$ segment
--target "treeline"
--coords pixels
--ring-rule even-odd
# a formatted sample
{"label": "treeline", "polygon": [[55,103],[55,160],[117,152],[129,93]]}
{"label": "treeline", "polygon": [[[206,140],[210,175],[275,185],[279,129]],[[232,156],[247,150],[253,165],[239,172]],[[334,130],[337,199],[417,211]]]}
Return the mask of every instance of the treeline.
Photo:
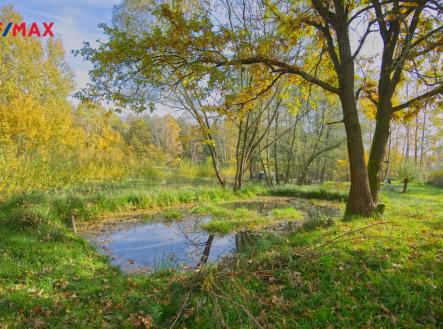
{"label": "treeline", "polygon": [[[89,101],[95,97],[85,97],[73,103],[69,98],[74,89],[73,75],[65,60],[61,40],[54,38],[44,41],[34,38],[0,38],[0,192],[2,198],[21,192],[28,192],[33,190],[74,186],[86,182],[121,179],[127,177],[140,178],[176,175],[216,178],[222,186],[232,185],[239,190],[247,179],[260,179],[271,185],[290,183],[302,184],[319,183],[328,180],[350,180],[348,153],[340,103],[337,98],[321,89],[294,79],[278,76],[278,81],[256,69],[251,72],[233,70],[229,79],[222,82],[229,84],[231,94],[223,98],[217,94],[220,90],[203,86],[194,80],[182,79],[178,84],[171,80],[174,88],[168,90],[168,98],[147,94],[126,95],[127,99],[119,97],[125,110],[121,113]],[[383,178],[402,178],[405,174],[426,180],[427,173],[437,168],[442,159],[442,112],[440,107],[430,104],[422,111],[409,112],[394,117],[382,171]],[[364,147],[369,151],[374,135],[376,109],[362,98],[359,103]],[[3,7],[0,15],[1,21],[22,21],[21,16],[10,7]],[[153,105],[145,109],[147,95],[169,109],[169,114],[159,115]],[[123,25],[126,15],[135,15],[138,9],[130,13],[124,4],[114,13]],[[162,86],[156,86],[155,92],[165,92]],[[95,82],[104,88],[104,83]]]}

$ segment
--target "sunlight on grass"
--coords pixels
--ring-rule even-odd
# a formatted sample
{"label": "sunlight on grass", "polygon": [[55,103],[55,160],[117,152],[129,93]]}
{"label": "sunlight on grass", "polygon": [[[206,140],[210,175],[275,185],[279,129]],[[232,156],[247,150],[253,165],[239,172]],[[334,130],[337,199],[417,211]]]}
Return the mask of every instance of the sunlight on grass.
{"label": "sunlight on grass", "polygon": [[[335,221],[333,225],[320,225],[286,236],[264,235],[239,255],[237,260],[221,271],[208,267],[203,289],[197,289],[189,298],[189,308],[194,311],[182,323],[190,328],[214,328],[219,325],[222,313],[230,327],[250,321],[249,317],[231,302],[240,303],[257,318],[266,307],[265,321],[273,327],[325,328],[332,323],[338,327],[355,328],[371,325],[375,327],[420,327],[437,328],[443,319],[443,284],[441,255],[443,251],[443,189],[412,183],[409,192],[401,195],[396,189],[383,191],[381,197],[387,207],[383,219],[361,219],[348,222]],[[178,311],[187,292],[186,281],[192,274],[177,274],[172,271],[163,271],[147,275],[124,276],[80,237],[75,237],[70,227],[69,216],[74,213],[80,220],[99,220],[101,214],[145,207],[163,208],[162,214],[171,220],[179,219],[182,213],[168,206],[187,203],[196,204],[193,214],[214,216],[204,229],[218,234],[257,229],[288,218],[299,221],[301,213],[293,208],[273,209],[270,215],[263,215],[254,210],[243,208],[231,209],[216,202],[247,197],[263,191],[263,187],[251,187],[246,191],[236,194],[205,185],[191,190],[187,187],[170,189],[152,187],[148,189],[123,186],[91,192],[37,193],[13,198],[0,205],[0,247],[1,251],[0,266],[0,317],[5,324],[42,322],[48,327],[60,327],[72,322],[78,327],[131,327],[134,317],[144,313],[160,328]],[[250,243],[239,239],[238,243]]]}

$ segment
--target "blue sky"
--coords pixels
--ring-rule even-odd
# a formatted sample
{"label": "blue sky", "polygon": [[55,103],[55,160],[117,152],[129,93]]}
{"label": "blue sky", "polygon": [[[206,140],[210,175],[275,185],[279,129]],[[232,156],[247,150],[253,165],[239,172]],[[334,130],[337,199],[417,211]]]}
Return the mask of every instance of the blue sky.
{"label": "blue sky", "polygon": [[[91,67],[90,63],[84,62],[82,58],[73,56],[70,50],[81,48],[84,41],[90,41],[93,45],[98,38],[105,38],[97,25],[102,22],[111,23],[113,6],[120,3],[123,0],[0,0],[0,7],[7,4],[12,4],[16,10],[22,14],[26,22],[54,22],[53,31],[61,37],[66,51],[66,57],[67,61],[75,73],[76,87],[76,91],[85,86],[88,81],[88,72]],[[377,35],[373,35],[367,39],[361,53],[374,56],[380,49],[380,42]],[[363,31],[351,35],[351,39],[358,40]]]}
{"label": "blue sky", "polygon": [[80,58],[72,55],[70,50],[81,48],[83,41],[89,41],[93,44],[97,38],[103,38],[103,34],[97,26],[100,22],[110,22],[112,17],[112,10],[114,5],[120,3],[122,0],[20,0],[0,0],[0,7],[7,4],[12,4],[17,11],[21,13],[25,21],[48,22],[54,22],[53,32],[61,36],[66,52],[66,57],[67,61],[75,73],[75,78],[77,86],[77,90],[85,86],[88,80],[88,71],[91,66]]}

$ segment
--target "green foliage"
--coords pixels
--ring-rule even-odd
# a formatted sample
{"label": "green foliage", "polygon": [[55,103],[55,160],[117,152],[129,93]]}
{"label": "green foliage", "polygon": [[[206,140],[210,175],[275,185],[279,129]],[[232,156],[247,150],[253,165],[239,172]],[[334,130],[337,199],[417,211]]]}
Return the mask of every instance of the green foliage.
{"label": "green foliage", "polygon": [[278,196],[297,197],[311,198],[328,200],[345,201],[347,198],[347,193],[342,191],[326,189],[324,187],[316,185],[307,186],[285,185],[274,187],[267,192],[270,195]]}
{"label": "green foliage", "polygon": [[418,168],[411,164],[405,164],[398,169],[398,179],[404,181],[402,180],[406,179],[410,182],[418,181],[422,181],[423,177],[422,173]]}
{"label": "green foliage", "polygon": [[302,212],[294,208],[276,208],[272,210],[272,214],[275,218],[282,219],[302,219],[304,215],[303,214]]}
{"label": "green foliage", "polygon": [[174,209],[170,209],[172,210],[167,210],[163,212],[163,215],[164,219],[169,220],[176,220],[181,219],[183,218],[183,214],[181,211]]}
{"label": "green foliage", "polygon": [[435,170],[430,173],[428,178],[428,182],[433,185],[441,187],[443,187],[443,169],[439,170]]}
{"label": "green foliage", "polygon": [[233,209],[213,204],[206,204],[195,209],[194,212],[211,216],[211,220],[207,223],[204,224],[202,228],[208,232],[216,234],[221,234],[223,235],[237,231],[249,229],[250,230],[260,228],[262,225],[271,223],[271,218],[259,214],[255,211],[244,208],[239,208]]}

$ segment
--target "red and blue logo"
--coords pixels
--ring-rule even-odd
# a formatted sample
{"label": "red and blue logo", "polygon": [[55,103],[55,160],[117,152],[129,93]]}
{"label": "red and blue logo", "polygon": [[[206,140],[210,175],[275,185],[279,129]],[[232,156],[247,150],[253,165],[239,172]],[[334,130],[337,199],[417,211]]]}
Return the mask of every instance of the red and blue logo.
{"label": "red and blue logo", "polygon": [[55,23],[51,22],[43,22],[41,25],[36,22],[33,22],[29,24],[25,23],[27,22],[15,23],[10,22],[6,23],[0,22],[0,32],[2,37],[5,37],[9,35],[14,37],[19,36],[26,37],[30,37],[34,36],[39,37],[53,37],[54,35],[52,29]]}

